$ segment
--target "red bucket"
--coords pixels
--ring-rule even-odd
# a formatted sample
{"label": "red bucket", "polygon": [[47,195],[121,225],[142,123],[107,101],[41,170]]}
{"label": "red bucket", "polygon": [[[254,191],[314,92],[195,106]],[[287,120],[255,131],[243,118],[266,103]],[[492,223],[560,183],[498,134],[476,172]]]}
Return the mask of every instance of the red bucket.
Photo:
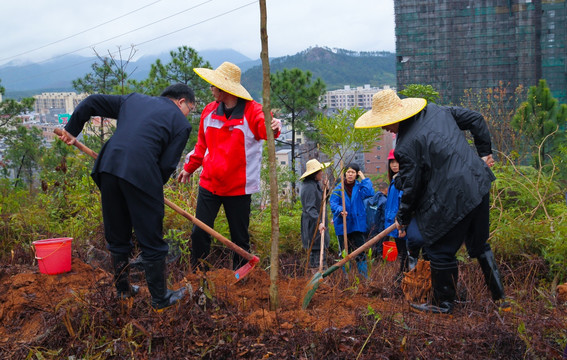
{"label": "red bucket", "polygon": [[396,245],[397,244],[393,241],[384,241],[383,244],[383,259],[387,260],[388,261],[395,261],[397,258],[398,253]]}
{"label": "red bucket", "polygon": [[72,238],[57,238],[53,239],[47,239],[35,241],[33,243],[36,253],[35,257],[38,261],[39,269],[41,273],[53,275],[67,272],[71,270],[71,246]]}

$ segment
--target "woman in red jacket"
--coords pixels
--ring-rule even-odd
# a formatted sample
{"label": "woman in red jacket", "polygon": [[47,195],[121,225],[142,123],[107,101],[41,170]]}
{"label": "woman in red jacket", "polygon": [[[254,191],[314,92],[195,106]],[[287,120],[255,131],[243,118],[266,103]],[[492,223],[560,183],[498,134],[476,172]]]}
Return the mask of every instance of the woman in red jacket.
{"label": "woman in red jacket", "polygon": [[[263,141],[267,138],[263,111],[261,105],[253,100],[248,92],[240,83],[241,70],[233,63],[225,62],[216,69],[194,68],[195,72],[210,84],[215,101],[207,105],[201,115],[197,142],[194,149],[187,155],[183,169],[178,177],[178,181],[187,182],[193,172],[202,166],[197,202],[196,217],[212,228],[221,205],[224,207],[228,222],[232,241],[245,250],[250,250],[248,229],[250,213],[251,194],[260,191],[260,175]],[[193,268],[200,265],[200,261],[209,255],[211,238],[204,230],[194,226],[192,234],[192,244],[191,261]],[[236,252],[233,257],[233,268],[238,269],[246,262]],[[275,137],[279,136],[281,121],[273,119],[271,125]]]}

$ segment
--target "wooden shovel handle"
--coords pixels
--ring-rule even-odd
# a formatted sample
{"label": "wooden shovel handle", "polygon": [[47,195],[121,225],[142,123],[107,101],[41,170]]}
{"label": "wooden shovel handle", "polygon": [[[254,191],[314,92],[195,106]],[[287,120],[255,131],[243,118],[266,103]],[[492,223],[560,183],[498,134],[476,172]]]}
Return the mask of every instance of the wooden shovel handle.
{"label": "wooden shovel handle", "polygon": [[396,224],[393,224],[369,240],[364,244],[333,265],[333,269],[340,267],[360,254],[366,250],[377,242],[391,232],[396,229]]}
{"label": "wooden shovel handle", "polygon": [[61,136],[65,134],[69,137],[73,137],[75,139],[72,145],[76,146],[78,149],[95,159],[98,157],[98,154],[88,147],[79,141],[66,131],[66,130],[58,128],[54,128],[54,132],[56,135]]}
{"label": "wooden shovel handle", "polygon": [[[325,228],[323,228],[320,232],[320,251],[319,268],[319,272],[322,272],[323,266],[324,249],[325,235]],[[325,187],[323,192],[323,196],[322,200],[323,206],[322,210],[321,223],[323,223],[325,227],[326,225],[326,200],[327,188]]]}
{"label": "wooden shovel handle", "polygon": [[170,201],[164,197],[164,203],[172,209],[181,215],[188,219],[200,228],[221,242],[232,250],[237,253],[244,258],[248,260],[253,260],[254,256],[243,249],[210,227],[206,224],[178,206]]}
{"label": "wooden shovel handle", "polygon": [[[192,222],[235,252],[247,260],[252,260],[254,256],[237,245],[204,223],[181,208],[172,202],[165,198],[164,199],[164,203],[172,209]],[[77,148],[95,159],[97,158],[98,154],[75,138],[72,144],[77,147]],[[54,133],[59,136],[65,134],[70,137],[73,136],[63,129],[58,128],[54,129]]]}

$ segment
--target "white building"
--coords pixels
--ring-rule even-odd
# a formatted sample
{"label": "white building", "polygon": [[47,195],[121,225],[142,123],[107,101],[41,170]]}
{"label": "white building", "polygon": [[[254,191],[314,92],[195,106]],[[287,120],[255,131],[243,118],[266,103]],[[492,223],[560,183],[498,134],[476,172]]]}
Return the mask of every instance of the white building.
{"label": "white building", "polygon": [[71,114],[79,103],[81,101],[87,97],[87,93],[78,94],[74,92],[45,92],[40,95],[34,95],[35,102],[34,105],[34,111],[40,114],[49,114],[52,109],[56,109],[57,113],[62,114]]}
{"label": "white building", "polygon": [[372,87],[368,84],[354,88],[352,88],[346,84],[343,89],[328,91],[324,96],[321,103],[321,107],[325,107],[328,109],[348,109],[356,107],[367,109],[371,109],[372,103],[372,98],[374,94],[381,90],[387,89],[391,88],[387,84],[384,88]]}

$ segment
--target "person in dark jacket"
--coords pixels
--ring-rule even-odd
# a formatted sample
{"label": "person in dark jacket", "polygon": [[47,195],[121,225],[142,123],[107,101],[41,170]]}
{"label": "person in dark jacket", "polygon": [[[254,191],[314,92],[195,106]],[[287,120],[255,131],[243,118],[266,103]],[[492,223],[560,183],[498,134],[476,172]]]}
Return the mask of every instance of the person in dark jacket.
{"label": "person in dark jacket", "polygon": [[135,93],[124,95],[106,95],[96,94],[88,97],[77,106],[59,139],[72,146],[86,122],[94,116],[116,119],[116,129],[113,135],[103,146],[97,158],[91,175],[101,192],[102,209],[105,235],[113,264],[115,285],[119,299],[129,298],[138,292],[138,288],[129,284],[129,259],[133,246],[131,240],[133,227],[141,251],[146,280],[152,299],[151,305],[156,310],[160,311],[176,303],[185,296],[186,291],[184,287],[176,291],[168,290],[166,285],[166,257],[169,245],[163,239],[164,200],[163,186],[176,168],[191,131],[187,116],[194,108],[195,98],[194,93],[186,84],[175,84],[166,88],[158,98]]}
{"label": "person in dark jacket", "polygon": [[[321,163],[315,159],[310,159],[306,165],[306,170],[299,179],[303,181],[300,191],[300,197],[302,206],[301,227],[301,233],[302,245],[304,249],[311,249],[309,256],[309,267],[316,270],[319,266],[321,251],[321,232],[324,231],[323,256],[323,263],[325,263],[326,257],[326,249],[328,248],[330,238],[327,226],[328,222],[326,213],[323,219],[322,212],[323,206],[326,206],[326,199],[323,199],[323,190],[321,186],[321,181],[323,177],[323,171],[330,163]],[[327,186],[326,182],[323,186]]]}
{"label": "person in dark jacket", "polygon": [[[393,90],[383,90],[373,96],[372,110],[360,117],[355,124],[356,128],[382,127],[388,131],[398,135],[394,154],[399,163],[399,171],[403,192],[396,220],[397,228],[403,233],[408,227],[419,232],[424,244],[424,249],[430,261],[433,296],[431,303],[411,305],[417,310],[438,313],[450,313],[454,305],[458,272],[456,254],[462,244],[466,244],[469,256],[478,259],[493,299],[502,303],[505,296],[497,265],[487,240],[489,236],[489,190],[495,178],[490,168],[495,163],[492,155],[490,134],[484,118],[477,112],[457,107],[444,107],[433,104],[427,104],[425,99],[417,98],[400,99]],[[465,130],[470,131],[474,139],[475,148],[469,145],[464,135]]]}
{"label": "person in dark jacket", "polygon": [[[335,231],[340,245],[342,243],[345,231],[346,231],[349,250],[351,252],[361,246],[365,243],[365,235],[367,230],[365,206],[363,200],[374,195],[374,191],[370,179],[366,178],[356,163],[350,163],[344,170],[344,181],[345,185],[344,190],[345,206],[343,209],[342,200],[342,184],[339,182],[333,191],[330,198],[330,205],[333,216],[333,223],[335,227]],[[362,276],[367,277],[367,264],[365,254],[361,254],[356,257],[357,267],[359,272]],[[343,222],[343,212],[346,216],[346,230]],[[360,181],[356,180],[361,177]]]}

